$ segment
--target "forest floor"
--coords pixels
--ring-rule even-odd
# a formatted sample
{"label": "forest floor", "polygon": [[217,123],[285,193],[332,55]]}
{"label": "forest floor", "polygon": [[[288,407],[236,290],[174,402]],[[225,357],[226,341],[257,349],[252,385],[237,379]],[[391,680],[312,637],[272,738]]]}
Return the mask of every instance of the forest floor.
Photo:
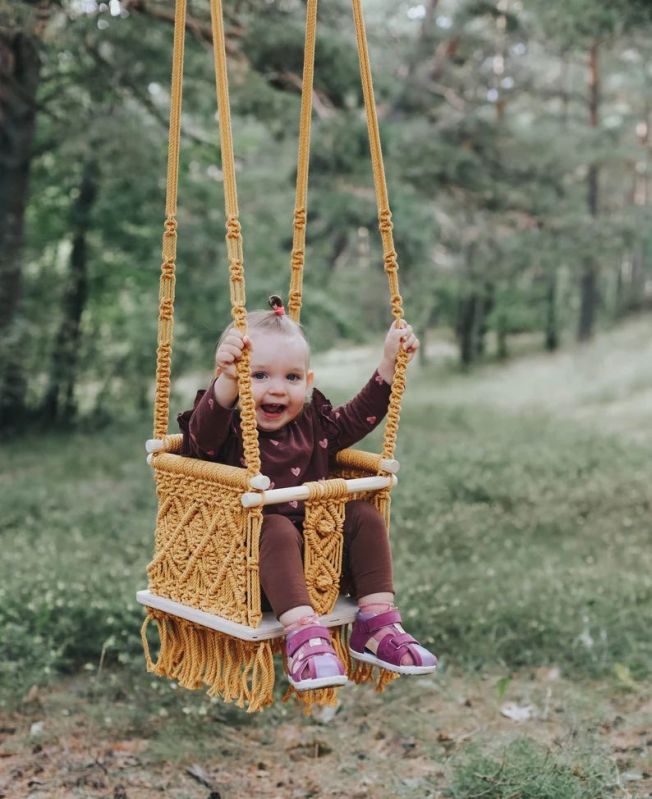
{"label": "forest floor", "polygon": [[[0,799],[65,799],[76,797],[200,799],[338,797],[361,799],[583,799],[652,797],[652,521],[652,487],[649,445],[652,435],[652,322],[644,318],[597,338],[593,344],[549,356],[532,355],[458,375],[447,362],[447,343],[435,344],[436,363],[424,371],[414,369],[402,418],[401,479],[393,506],[393,536],[398,596],[408,628],[441,655],[441,671],[433,677],[399,680],[380,694],[365,686],[347,686],[339,692],[339,707],[306,718],[293,702],[254,716],[143,673],[134,592],[141,584],[151,544],[153,492],[140,447],[149,425],[138,423],[128,430],[48,436],[6,444],[0,481],[4,507],[0,528],[5,547],[0,569]],[[361,348],[341,367],[328,352],[314,359],[327,393],[344,398],[372,369],[375,348]]]}
{"label": "forest floor", "polygon": [[[560,758],[578,773],[594,771],[603,776],[593,797],[652,797],[652,700],[642,694],[643,686],[626,687],[616,681],[574,683],[560,678],[559,669],[545,668],[514,673],[504,695],[501,673],[477,675],[447,673],[433,679],[406,680],[389,687],[383,697],[364,687],[345,688],[337,712],[305,719],[294,705],[250,718],[236,712],[226,713],[216,703],[200,706],[176,696],[188,714],[163,706],[142,686],[144,695],[135,700],[131,680],[120,688],[98,687],[94,678],[64,680],[46,690],[33,690],[18,711],[4,715],[1,722],[0,796],[60,799],[83,797],[198,799],[341,797],[373,799],[444,797],[467,766],[474,747],[501,760],[509,744],[527,739],[550,755],[550,762],[560,768]],[[485,793],[489,796],[521,796],[523,774],[507,784],[510,792]],[[513,750],[510,765],[519,771],[530,763]],[[496,771],[495,764],[479,764],[488,780]],[[530,794],[557,799],[552,791]],[[583,794],[560,792],[559,798]]]}

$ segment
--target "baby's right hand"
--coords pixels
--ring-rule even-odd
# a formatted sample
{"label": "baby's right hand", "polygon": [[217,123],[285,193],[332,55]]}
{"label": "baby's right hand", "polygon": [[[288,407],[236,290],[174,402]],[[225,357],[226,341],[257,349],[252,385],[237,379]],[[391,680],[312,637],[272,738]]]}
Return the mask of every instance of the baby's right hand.
{"label": "baby's right hand", "polygon": [[220,376],[224,375],[226,377],[233,380],[237,379],[236,363],[241,359],[244,348],[251,348],[251,342],[248,336],[241,333],[236,329],[232,329],[225,338],[218,348],[215,356],[216,366]]}

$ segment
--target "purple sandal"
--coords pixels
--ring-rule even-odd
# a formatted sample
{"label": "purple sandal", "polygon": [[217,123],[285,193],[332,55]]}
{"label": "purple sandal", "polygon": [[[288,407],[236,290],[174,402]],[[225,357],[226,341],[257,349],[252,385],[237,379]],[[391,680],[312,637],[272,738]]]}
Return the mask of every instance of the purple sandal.
{"label": "purple sandal", "polygon": [[[401,674],[413,675],[430,673],[436,670],[438,662],[436,656],[427,650],[402,628],[400,614],[396,608],[364,618],[359,612],[353,624],[349,644],[349,650],[352,658]],[[374,633],[384,627],[393,627],[393,633],[388,633],[378,642],[373,639]],[[401,665],[401,658],[408,653],[413,660],[413,665]],[[369,644],[376,647],[374,651]]]}
{"label": "purple sandal", "polygon": [[344,685],[348,679],[344,667],[332,646],[328,629],[321,625],[315,624],[300,628],[288,634],[285,643],[288,680],[297,691],[302,691],[332,686]]}

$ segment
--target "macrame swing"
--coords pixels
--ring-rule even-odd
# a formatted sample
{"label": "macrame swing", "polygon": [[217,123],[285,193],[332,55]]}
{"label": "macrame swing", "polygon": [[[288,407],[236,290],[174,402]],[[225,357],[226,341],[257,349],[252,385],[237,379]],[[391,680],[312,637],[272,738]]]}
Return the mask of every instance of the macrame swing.
{"label": "macrame swing", "polygon": [[[136,595],[148,612],[141,633],[148,671],[170,678],[189,689],[208,688],[208,693],[256,712],[273,703],[274,670],[273,653],[281,652],[283,628],[271,614],[262,614],[259,577],[259,544],[263,506],[293,500],[305,500],[304,565],[306,581],[314,609],[332,629],[334,647],[355,683],[375,680],[378,691],[399,675],[350,659],[347,646],[348,625],[355,616],[355,602],[339,596],[345,502],[360,497],[374,503],[389,524],[390,491],[397,481],[398,464],[394,457],[401,401],[404,390],[407,354],[401,350],[395,367],[381,455],[349,449],[339,452],[329,479],[292,488],[269,490],[269,479],[262,475],[248,353],[237,364],[245,469],[179,456],[183,436],[168,434],[170,379],[177,229],[177,202],[186,0],[176,0],[166,201],[161,274],[153,438],[147,442],[148,462],[153,467],[159,501],[153,559],[148,567],[149,588]],[[225,42],[221,0],[210,0],[226,219],[226,238],[233,323],[241,332],[246,332],[245,285],[242,238],[239,218],[227,78]],[[300,319],[307,213],[307,197],[317,0],[308,0],[288,313],[296,321]],[[403,317],[387,192],[361,1],[352,0],[381,238],[394,319]],[[284,699],[294,694],[306,705],[335,703],[335,688],[296,692],[290,687]],[[152,660],[146,633],[149,622],[155,621],[160,639],[158,659]]]}

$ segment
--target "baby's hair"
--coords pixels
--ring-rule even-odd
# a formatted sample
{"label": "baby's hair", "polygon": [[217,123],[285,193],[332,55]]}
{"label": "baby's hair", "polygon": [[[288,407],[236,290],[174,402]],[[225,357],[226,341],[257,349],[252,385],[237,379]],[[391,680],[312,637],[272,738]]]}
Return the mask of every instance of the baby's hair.
{"label": "baby's hair", "polygon": [[[269,300],[270,310],[257,309],[247,313],[247,324],[249,332],[254,329],[283,334],[289,337],[298,335],[305,341],[309,357],[310,347],[301,324],[293,320],[284,313],[282,301],[278,295],[270,295]],[[228,334],[235,327],[232,321],[222,333],[217,344],[218,350]]]}

